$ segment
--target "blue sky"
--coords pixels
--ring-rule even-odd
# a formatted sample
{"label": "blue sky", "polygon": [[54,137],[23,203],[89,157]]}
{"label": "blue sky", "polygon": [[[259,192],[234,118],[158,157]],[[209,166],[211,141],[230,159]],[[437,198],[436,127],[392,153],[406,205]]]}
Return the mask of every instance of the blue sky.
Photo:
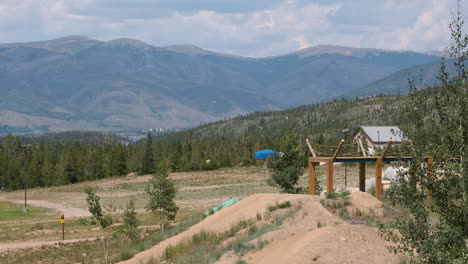
{"label": "blue sky", "polygon": [[[456,7],[456,0],[275,0],[95,0],[0,0],[0,43],[44,40],[69,35],[84,35],[101,40],[109,40],[121,37],[135,38],[156,46],[161,46],[190,43],[209,50],[246,56],[257,57],[271,56],[288,53],[305,47],[326,44],[339,45],[355,47],[421,51],[440,50],[448,44],[450,34],[448,24]],[[462,0],[462,7],[468,7],[467,0]]]}

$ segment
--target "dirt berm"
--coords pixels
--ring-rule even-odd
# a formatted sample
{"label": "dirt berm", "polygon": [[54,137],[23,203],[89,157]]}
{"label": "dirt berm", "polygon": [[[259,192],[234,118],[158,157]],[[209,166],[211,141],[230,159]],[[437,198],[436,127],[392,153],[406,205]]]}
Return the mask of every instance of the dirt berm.
{"label": "dirt berm", "polygon": [[162,242],[147,250],[139,253],[131,259],[120,263],[143,263],[151,257],[158,258],[164,251],[167,246],[175,244],[183,239],[187,239],[202,230],[217,232],[223,232],[229,229],[241,220],[256,219],[257,215],[265,215],[268,206],[286,201],[290,201],[294,205],[299,205],[301,209],[292,217],[288,218],[279,229],[257,238],[270,242],[260,250],[249,252],[247,255],[240,257],[228,251],[217,263],[235,263],[241,259],[249,263],[289,264],[300,263],[393,263],[397,262],[397,257],[389,252],[385,247],[387,243],[379,238],[376,229],[360,225],[353,225],[346,223],[323,207],[318,196],[283,194],[257,194],[248,197],[235,204],[207,217],[201,222],[193,226],[187,230]]}

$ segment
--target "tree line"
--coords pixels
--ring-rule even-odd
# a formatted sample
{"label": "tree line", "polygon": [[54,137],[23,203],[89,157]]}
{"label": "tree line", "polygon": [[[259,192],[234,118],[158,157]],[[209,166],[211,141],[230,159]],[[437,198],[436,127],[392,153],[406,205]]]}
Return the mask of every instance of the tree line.
{"label": "tree line", "polygon": [[[144,141],[125,145],[117,143],[111,144],[88,144],[77,141],[47,141],[31,142],[31,148],[25,151],[21,145],[30,142],[14,135],[9,135],[0,140],[0,190],[11,190],[23,188],[23,175],[25,167],[28,180],[28,187],[44,187],[62,185],[123,175],[133,172],[138,172],[146,174],[155,172],[152,170],[142,171],[143,163],[149,161],[142,159],[145,147]],[[267,140],[245,137],[232,140],[226,140],[219,138],[203,141],[192,141],[189,137],[183,141],[177,141],[169,143],[156,143],[152,144],[150,163],[154,163],[153,168],[160,163],[171,171],[209,170],[224,167],[243,165],[252,165],[256,163],[253,153],[257,150],[271,145]]]}
{"label": "tree line", "polygon": [[[161,165],[170,171],[191,171],[216,169],[221,167],[248,166],[264,164],[254,159],[254,152],[267,148],[281,151],[282,145],[281,140],[287,128],[291,130],[301,155],[305,157],[309,154],[304,139],[310,137],[314,143],[329,144],[336,144],[343,136],[341,128],[353,128],[363,124],[384,125],[394,124],[399,113],[398,104],[402,101],[395,96],[379,96],[363,99],[344,99],[331,102],[304,106],[286,110],[250,114],[206,125],[183,132],[154,137],[151,150],[153,167]],[[12,134],[0,139],[0,190],[11,190],[23,188],[23,171],[26,166],[29,187],[44,187],[68,184],[123,175],[133,172],[150,173],[152,171],[142,171],[143,155],[145,151],[145,140],[136,143],[125,141],[114,135],[106,135],[96,132],[73,131],[65,133],[48,134],[37,138],[21,138]],[[25,152],[22,147],[23,144],[32,144],[31,148]],[[305,158],[302,165],[306,166]]]}

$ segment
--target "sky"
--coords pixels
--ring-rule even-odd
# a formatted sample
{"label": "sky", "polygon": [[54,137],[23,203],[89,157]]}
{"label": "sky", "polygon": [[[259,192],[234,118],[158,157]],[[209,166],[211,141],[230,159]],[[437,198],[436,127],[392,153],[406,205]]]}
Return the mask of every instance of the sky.
{"label": "sky", "polygon": [[[456,0],[191,0],[0,0],[0,43],[46,40],[71,35],[83,35],[106,41],[121,37],[134,38],[156,46],[163,46],[181,44],[193,44],[208,50],[252,57],[262,57],[286,54],[306,47],[320,45],[338,45],[362,48],[371,48],[422,51],[441,50],[449,43],[450,33],[448,26],[456,10]],[[468,10],[468,0],[461,0],[462,10]]]}

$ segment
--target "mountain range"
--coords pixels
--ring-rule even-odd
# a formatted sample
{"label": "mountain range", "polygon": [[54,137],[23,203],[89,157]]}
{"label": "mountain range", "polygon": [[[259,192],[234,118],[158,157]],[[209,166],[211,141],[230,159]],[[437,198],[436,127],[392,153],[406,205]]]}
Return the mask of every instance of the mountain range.
{"label": "mountain range", "polygon": [[282,109],[299,105],[320,102],[342,97],[364,96],[382,93],[407,92],[408,73],[415,71],[422,73],[429,82],[435,80],[440,58],[434,51],[427,54],[410,51],[393,51],[335,46],[315,46],[280,56],[261,58],[251,58],[208,51],[192,45],[181,45],[158,47],[133,39],[122,38],[109,41],[101,41],[82,36],[69,36],[46,41],[0,44],[0,130],[37,132],[58,131],[80,128],[109,131],[136,130],[155,127],[166,129],[185,128],[249,112]]}

